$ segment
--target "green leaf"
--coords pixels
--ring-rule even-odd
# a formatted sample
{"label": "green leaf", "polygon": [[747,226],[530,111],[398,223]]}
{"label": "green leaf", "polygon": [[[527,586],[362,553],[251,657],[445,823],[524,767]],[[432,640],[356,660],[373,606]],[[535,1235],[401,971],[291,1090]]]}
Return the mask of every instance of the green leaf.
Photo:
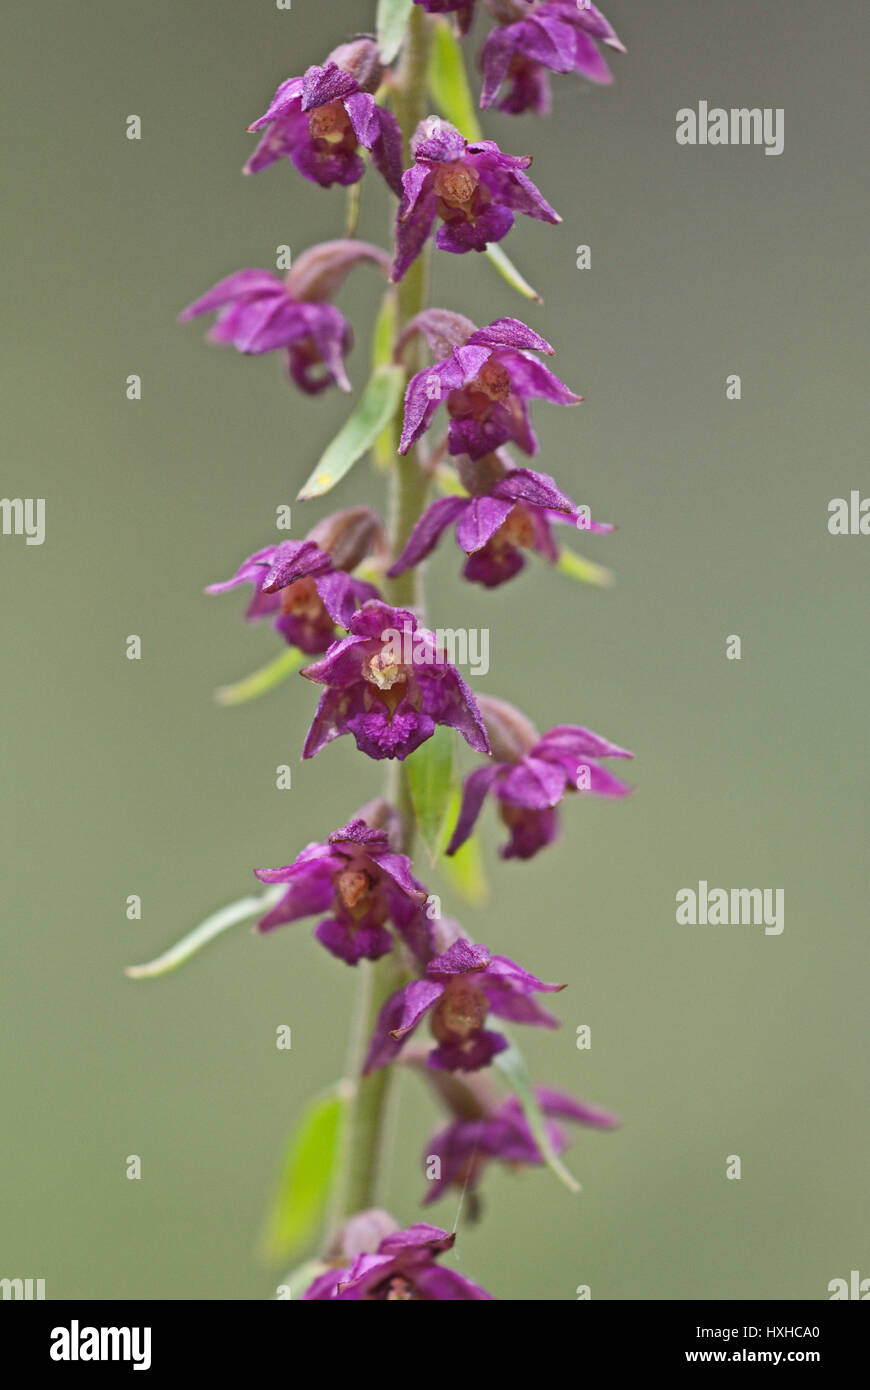
{"label": "green leaf", "polygon": [[453,744],[452,729],[439,724],[431,738],[424,743],[405,761],[409,790],[419,830],[433,864],[437,859],[444,840],[444,830],[452,786]]}
{"label": "green leaf", "polygon": [[273,689],[291,673],[299,669],[306,659],[306,655],[297,648],[288,648],[272,661],[238,682],[218,688],[215,692],[215,700],[223,706],[233,706],[244,703]]}
{"label": "green leaf", "polygon": [[444,19],[439,19],[435,26],[427,77],[429,90],[442,115],[453,124],[468,141],[474,143],[483,138],[475,105],[468,83],[463,52],[450,24]]}
{"label": "green leaf", "polygon": [[528,299],[542,303],[542,298],[524,278],[503,251],[498,243],[489,243],[485,250],[485,254],[501,275],[519,294]]}
{"label": "green leaf", "polygon": [[[468,902],[475,906],[483,906],[490,896],[479,839],[476,834],[472,834],[454,855],[443,858],[441,868],[455,890]],[[461,804],[461,792],[459,788],[454,788],[449,799],[447,813],[445,817],[443,843],[447,844],[457,821]]]}
{"label": "green leaf", "polygon": [[385,66],[392,63],[400,49],[412,8],[413,0],[378,0],[376,16],[376,31],[381,60]]}
{"label": "green leaf", "polygon": [[262,1244],[263,1256],[270,1260],[287,1258],[301,1250],[315,1233],[329,1198],[337,1168],[342,1126],[348,1097],[347,1087],[338,1086],[330,1089],[310,1102],[304,1111],[287,1145],[282,1163],[277,1187],[267,1219]]}
{"label": "green leaf", "polygon": [[586,559],[567,547],[561,547],[557,563],[557,570],[576,581],[604,587],[610,586],[614,581],[613,573],[604,567]]}
{"label": "green leaf", "polygon": [[581,1190],[581,1186],[553,1151],[547,1133],[545,1120],[537,1101],[523,1056],[515,1045],[511,1044],[509,1048],[495,1056],[494,1063],[506,1077],[521,1105],[538,1148],[548,1167],[570,1191],[576,1193]]}
{"label": "green leaf", "polygon": [[176,968],[217,937],[235,925],[259,915],[275,905],[285,890],[284,885],[274,885],[261,895],[245,897],[213,913],[195,929],[167,951],[147,964],[127,967],[124,974],[132,978],[149,978],[162,975]]}
{"label": "green leaf", "polygon": [[372,445],[394,416],[401,400],[404,381],[404,371],[399,365],[391,364],[376,367],[367,385],[348,419],[326,450],[298,495],[300,500],[308,500],[326,494],[343,478],[353,465]]}

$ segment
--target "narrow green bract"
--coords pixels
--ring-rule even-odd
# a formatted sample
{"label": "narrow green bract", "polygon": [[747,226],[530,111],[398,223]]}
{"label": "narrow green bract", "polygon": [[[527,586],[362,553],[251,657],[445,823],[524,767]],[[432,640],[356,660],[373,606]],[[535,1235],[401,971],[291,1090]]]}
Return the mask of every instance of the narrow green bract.
{"label": "narrow green bract", "polygon": [[289,1258],[303,1249],[317,1231],[331,1192],[337,1168],[341,1131],[347,1098],[340,1088],[333,1088],[308,1103],[286,1147],[277,1187],[267,1219],[262,1245],[264,1255],[268,1260]]}
{"label": "narrow green bract", "polygon": [[581,1190],[581,1186],[561,1161],[554,1151],[547,1135],[546,1123],[537,1101],[524,1059],[518,1048],[514,1044],[494,1058],[494,1063],[507,1079],[522,1107],[538,1148],[548,1167],[570,1191],[576,1193]]}
{"label": "narrow green bract", "polygon": [[349,471],[355,462],[370,449],[394,416],[401,401],[404,383],[404,373],[401,367],[391,364],[385,364],[375,368],[352,413],[332,442],[327,448],[298,495],[299,500],[309,500],[329,492]]}
{"label": "narrow green bract", "polygon": [[421,838],[426,846],[431,862],[435,862],[443,847],[446,818],[451,799],[453,758],[453,731],[446,726],[437,726],[433,735],[408,758],[405,764],[410,794]]}
{"label": "narrow green bract", "polygon": [[468,141],[474,143],[482,138],[474,101],[468,84],[462,50],[448,22],[442,19],[435,24],[427,78],[430,92],[442,115],[453,124]]}
{"label": "narrow green bract", "polygon": [[391,64],[396,57],[402,44],[406,27],[413,5],[413,0],[378,0],[376,23],[377,40],[381,58],[384,64]]}

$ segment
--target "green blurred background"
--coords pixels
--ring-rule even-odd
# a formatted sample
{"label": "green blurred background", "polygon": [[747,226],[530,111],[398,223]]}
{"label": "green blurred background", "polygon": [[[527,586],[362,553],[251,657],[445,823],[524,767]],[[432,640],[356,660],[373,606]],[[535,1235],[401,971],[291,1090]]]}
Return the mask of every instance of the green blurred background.
{"label": "green blurred background", "polygon": [[[535,1075],[621,1113],[620,1132],[579,1134],[569,1157],[585,1189],[574,1199],[545,1172],[489,1173],[483,1222],[461,1230],[460,1265],[501,1298],[563,1300],[588,1283],[595,1299],[825,1298],[832,1277],[868,1276],[864,988],[867,893],[864,766],[868,539],[829,537],[826,504],[867,479],[858,288],[868,210],[859,204],[866,37],[856,4],[739,0],[726,6],[610,0],[606,10],[629,49],[609,90],[559,78],[551,121],[485,116],[485,131],[511,152],[535,154],[534,178],[565,218],[556,230],[520,218],[508,251],[546,298],[544,308],[524,305],[481,258],[438,258],[435,300],[484,322],[506,313],[525,317],[557,346],[556,371],[587,398],[575,412],[537,407],[541,466],[619,531],[584,548],[619,577],[607,592],[579,586],[537,565],[493,594],[458,582],[459,552],[445,541],[428,569],[432,624],[491,627],[491,672],[475,688],[518,702],[540,726],[578,720],[635,750],[636,796],[625,805],[570,803],[559,846],[526,865],[498,864],[492,810],[483,819],[492,901],[463,915],[471,934],[568,987],[556,1003],[562,1031],[520,1037]],[[276,540],[275,509],[294,495],[349,408],[337,391],[310,402],[285,386],[278,362],[204,347],[199,326],[176,327],[175,313],[224,274],[341,233],[345,202],[279,166],[250,181],[238,174],[253,144],[245,130],[279,83],[373,20],[374,0],[295,1],[289,13],[264,0],[5,5],[3,495],[47,498],[46,544],[0,539],[5,608],[2,1031],[3,1064],[0,1276],[45,1277],[48,1297],[269,1298],[281,1273],[255,1256],[261,1220],[282,1145],[303,1102],[342,1070],[354,977],[312,940],[308,923],[259,939],[243,928],[159,982],[128,982],[122,966],[154,956],[213,909],[251,890],[251,866],[286,862],[378,789],[381,771],[343,739],[310,764],[296,764],[315,693],[300,679],[239,710],[218,708],[212,690],[251,671],[278,650],[275,633],[240,623],[242,596],[202,596],[252,550]],[[674,113],[698,103],[785,108],[785,150],[677,147]],[[785,888],[785,929],[677,927],[674,894],[704,877],[713,885]],[[402,1092],[388,1203],[403,1223],[420,1218],[420,1148],[437,1115],[427,1093],[409,1080]],[[361,385],[377,278],[361,271],[338,301],[358,327],[350,374]],[[366,462],[324,503],[296,510],[296,535],[333,507],[383,495]],[[388,198],[368,179],[361,234],[381,240]],[[275,766],[293,763],[293,791],[276,790]],[[142,402],[125,400],[127,374],[142,375]],[[743,401],[725,401],[728,374],[742,375]],[[124,659],[128,633],[142,636],[143,660]],[[143,896],[142,922],[124,918],[130,893]],[[727,635],[742,636],[742,661],[725,660]],[[743,1179],[725,1180],[727,1155],[741,1155]],[[292,1026],[292,1052],[274,1047],[280,1023]],[[576,1050],[575,1028],[591,1025],[592,1051]],[[592,246],[592,269],[574,268],[579,243]],[[131,1153],[142,1156],[142,1181],[124,1177]],[[131,113],[142,117],[141,142],[124,138]],[[452,1226],[453,1198],[428,1213]]]}

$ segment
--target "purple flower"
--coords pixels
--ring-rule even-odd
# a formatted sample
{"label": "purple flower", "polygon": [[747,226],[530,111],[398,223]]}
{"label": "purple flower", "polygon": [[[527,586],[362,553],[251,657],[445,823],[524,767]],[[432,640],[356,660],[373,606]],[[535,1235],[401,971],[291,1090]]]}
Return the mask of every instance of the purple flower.
{"label": "purple flower", "polygon": [[457,545],[469,556],[461,573],[469,580],[492,588],[515,576],[525,565],[523,549],[532,550],[552,564],[558,557],[558,548],[551,534],[551,522],[561,521],[601,534],[614,529],[609,525],[591,521],[556,485],[551,477],[523,468],[513,468],[507,458],[495,452],[476,462],[462,455],[458,464],[461,479],[472,495],[446,497],[433,502],[417,522],[404,549],[387,574],[393,577],[418,564],[433,550],[445,528],[455,523]]}
{"label": "purple flower", "polygon": [[544,0],[530,5],[527,0],[492,0],[490,6],[502,22],[487,38],[479,58],[484,81],[480,104],[484,109],[494,104],[503,83],[509,83],[507,93],[497,104],[499,109],[516,115],[529,109],[539,115],[548,115],[551,103],[547,70],[559,73],[578,72],[593,83],[606,84],[612,82],[612,76],[595,43],[601,43],[624,54],[625,49],[607,20],[593,4],[574,0]]}
{"label": "purple flower", "polygon": [[231,579],[207,587],[208,594],[219,594],[251,582],[255,592],[244,617],[249,621],[274,616],[274,626],[289,644],[312,656],[326,651],[335,638],[336,626],[348,629],[354,610],[366,601],[380,597],[374,585],[351,576],[346,570],[354,568],[383,539],[380,519],[366,507],[348,508],[325,519],[302,541],[287,540],[265,548],[248,557]]}
{"label": "purple flower", "polygon": [[283,281],[271,271],[245,268],[223,279],[181,312],[179,319],[182,323],[202,314],[218,312],[208,336],[213,343],[234,345],[243,354],[256,355],[283,349],[291,378],[307,394],[316,394],[334,382],[344,391],[351,391],[343,361],[353,342],[350,326],[337,308],[324,301],[335,292],[350,269],[364,261],[388,270],[390,260],[380,248],[366,243],[342,240],[319,245],[302,254]]}
{"label": "purple flower", "polygon": [[390,1063],[398,1054],[404,1042],[427,1014],[431,1013],[431,1029],[438,1045],[428,1054],[428,1065],[437,1069],[473,1071],[485,1066],[510,1045],[503,1035],[483,1029],[488,1013],[519,1023],[556,1027],[559,1023],[530,997],[536,992],[558,992],[565,986],[542,982],[506,957],[492,955],[487,948],[459,937],[444,953],[435,957],[427,964],[422,978],[405,985],[386,1001],[377,1021],[363,1070],[365,1074]]}
{"label": "purple flower", "polygon": [[[480,460],[511,439],[530,456],[538,451],[538,440],[532,428],[526,402],[531,398],[543,398],[562,405],[575,405],[582,400],[531,354],[535,352],[553,354],[550,344],[518,319],[501,318],[481,329],[473,329],[461,344],[451,346],[448,356],[413,376],[406,391],[400,453],[404,454],[427,430],[440,403],[445,400],[449,417],[448,448],[452,455],[468,454],[472,460]],[[418,330],[430,336],[425,320]]]}
{"label": "purple flower", "polygon": [[391,277],[398,284],[423,248],[437,216],[443,220],[434,242],[439,249],[455,253],[486,250],[487,244],[502,240],[513,224],[515,211],[553,224],[562,221],[524,172],[532,163],[531,156],[505,156],[494,141],[468,142],[451,124],[433,116],[420,123],[410,145],[416,161],[402,176],[403,196],[396,218],[396,254]]}
{"label": "purple flower", "polygon": [[559,828],[555,808],[566,793],[579,791],[609,797],[627,796],[631,790],[598,761],[609,757],[630,758],[634,755],[585,728],[573,725],[558,725],[541,737],[528,720],[504,701],[487,698],[480,701],[493,752],[493,760],[470,774],[465,782],[458,820],[446,852],[453,855],[470,836],[487,795],[492,792],[499,804],[499,815],[511,833],[500,853],[502,858],[527,859],[555,839]]}
{"label": "purple flower", "polygon": [[[502,1101],[487,1094],[473,1098],[479,1102],[429,1139],[424,1149],[424,1166],[436,1155],[441,1161],[438,1178],[430,1180],[423,1201],[427,1204],[436,1200],[452,1185],[472,1194],[488,1164],[494,1160],[512,1166],[541,1165],[544,1161],[518,1100],[514,1096]],[[619,1124],[618,1117],[551,1088],[535,1087],[535,1094],[540,1108],[547,1120],[566,1119],[598,1129],[611,1129]],[[567,1146],[568,1140],[562,1127],[549,1122],[546,1127],[552,1150],[560,1154]]]}
{"label": "purple flower", "polygon": [[364,163],[358,152],[360,145],[371,152],[373,163],[394,193],[401,197],[402,147],[401,134],[394,116],[377,103],[373,94],[380,85],[383,74],[375,41],[363,36],[332,51],[323,67],[310,66],[302,77],[292,77],[280,85],[266,113],[247,128],[252,132],[267,131],[244,170],[253,175],[286,156],[305,177],[325,187],[355,184],[364,174]]}
{"label": "purple flower", "polygon": [[455,13],[460,33],[464,35],[468,32],[472,21],[474,12],[475,0],[414,0],[414,3],[422,5],[426,12],[432,14],[440,14]]}
{"label": "purple flower", "polygon": [[451,1249],[455,1241],[455,1235],[425,1223],[419,1223],[389,1235],[380,1241],[375,1253],[360,1253],[349,1267],[332,1269],[317,1277],[301,1297],[307,1300],[410,1301],[480,1300],[491,1299],[491,1295],[454,1269],[439,1267],[435,1262],[438,1256]]}
{"label": "purple flower", "polygon": [[425,915],[426,889],[411,873],[411,862],[405,855],[393,853],[385,830],[371,828],[359,817],[330,835],[326,842],[310,842],[290,865],[279,868],[254,870],[264,884],[287,884],[286,894],[257,924],[262,932],[307,916],[331,913],[316,927],[314,935],[335,956],[354,966],[362,958],[376,960],[392,951],[394,941],[385,923],[390,920],[418,959],[424,962],[431,954],[429,923]]}
{"label": "purple flower", "polygon": [[333,739],[345,733],[352,733],[360,750],[375,759],[394,758],[402,760],[433,734],[436,723],[455,727],[475,751],[490,751],[488,742],[472,692],[437,646],[433,633],[419,628],[412,613],[370,600],[350,618],[350,635],[332,645],[323,660],[303,668],[303,675],[326,686],[304,745],[303,758],[311,758]]}

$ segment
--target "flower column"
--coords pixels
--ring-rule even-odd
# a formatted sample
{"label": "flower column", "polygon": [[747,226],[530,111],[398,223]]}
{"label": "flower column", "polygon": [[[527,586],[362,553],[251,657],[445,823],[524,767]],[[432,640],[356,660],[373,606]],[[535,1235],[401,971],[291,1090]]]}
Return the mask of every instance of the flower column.
{"label": "flower column", "polygon": [[[318,1272],[304,1297],[329,1300],[482,1299],[491,1295],[436,1260],[454,1241],[440,1228],[417,1223],[403,1231],[379,1208],[393,1079],[400,1063],[429,1078],[452,1121],[429,1145],[438,1167],[429,1200],[455,1183],[473,1190],[487,1161],[546,1163],[570,1182],[557,1156],[566,1143],[559,1117],[604,1130],[616,1117],[548,1088],[531,1086],[515,1047],[491,1020],[550,1028],[559,1023],[534,997],[562,989],[469,937],[457,922],[430,915],[431,896],[412,868],[418,807],[407,760],[429,756],[437,725],[458,731],[483,762],[467,776],[447,854],[461,850],[489,796],[510,832],[502,857],[528,859],[556,837],[558,803],[575,793],[622,797],[630,790],[603,765],[629,751],[576,724],[557,725],[542,736],[524,714],[494,696],[478,702],[424,623],[421,563],[450,526],[465,557],[464,577],[490,589],[518,575],[530,551],[553,563],[564,553],[554,534],[560,524],[607,533],[547,475],[515,464],[509,445],[532,457],[539,450],[527,404],[535,397],[570,406],[582,400],[538,360],[554,350],[542,336],[512,316],[478,328],[461,314],[428,306],[430,247],[455,255],[493,251],[520,213],[551,225],[560,218],[526,174],[530,162],[428,113],[432,36],[453,65],[436,82],[442,103],[467,114],[467,88],[457,43],[442,15],[453,12],[460,34],[468,33],[475,0],[381,0],[379,42],[363,35],[333,50],[324,64],[283,82],[265,113],[250,127],[261,136],[246,172],[258,173],[287,158],[304,177],[324,187],[358,184],[369,160],[398,199],[394,256],[349,237],[305,251],[283,282],[267,271],[246,269],[229,276],[185,310],[182,318],[215,312],[211,338],[246,353],[282,352],[291,380],[305,393],[350,386],[344,363],[351,330],[332,301],[349,271],[366,264],[390,278],[381,313],[393,349],[378,363],[350,421],[318,465],[301,496],[321,495],[389,430],[394,438],[388,526],[367,507],[351,507],[327,517],[303,538],[255,551],[217,592],[251,582],[250,619],[270,617],[292,653],[244,684],[241,699],[269,688],[294,665],[322,690],[302,756],[311,759],[337,737],[350,733],[360,751],[387,766],[384,794],[283,866],[257,869],[266,897],[214,915],[186,944],[135,974],[157,974],[227,927],[257,911],[261,932],[314,915],[318,942],[360,975],[337,1159],[331,1169],[328,1233]],[[545,69],[610,80],[596,44],[622,46],[596,7],[562,0],[485,0],[496,23],[483,49],[484,107],[508,84],[502,110],[546,112],[549,97]],[[517,1092],[506,1100],[479,1074],[494,1063]],[[436,470],[448,492],[427,506]],[[424,1024],[432,1032],[429,1046],[407,1041]],[[448,432],[428,443],[444,405]],[[524,284],[501,252],[501,271],[517,285]],[[401,43],[390,27],[405,23]],[[396,74],[387,66],[401,47]]]}

